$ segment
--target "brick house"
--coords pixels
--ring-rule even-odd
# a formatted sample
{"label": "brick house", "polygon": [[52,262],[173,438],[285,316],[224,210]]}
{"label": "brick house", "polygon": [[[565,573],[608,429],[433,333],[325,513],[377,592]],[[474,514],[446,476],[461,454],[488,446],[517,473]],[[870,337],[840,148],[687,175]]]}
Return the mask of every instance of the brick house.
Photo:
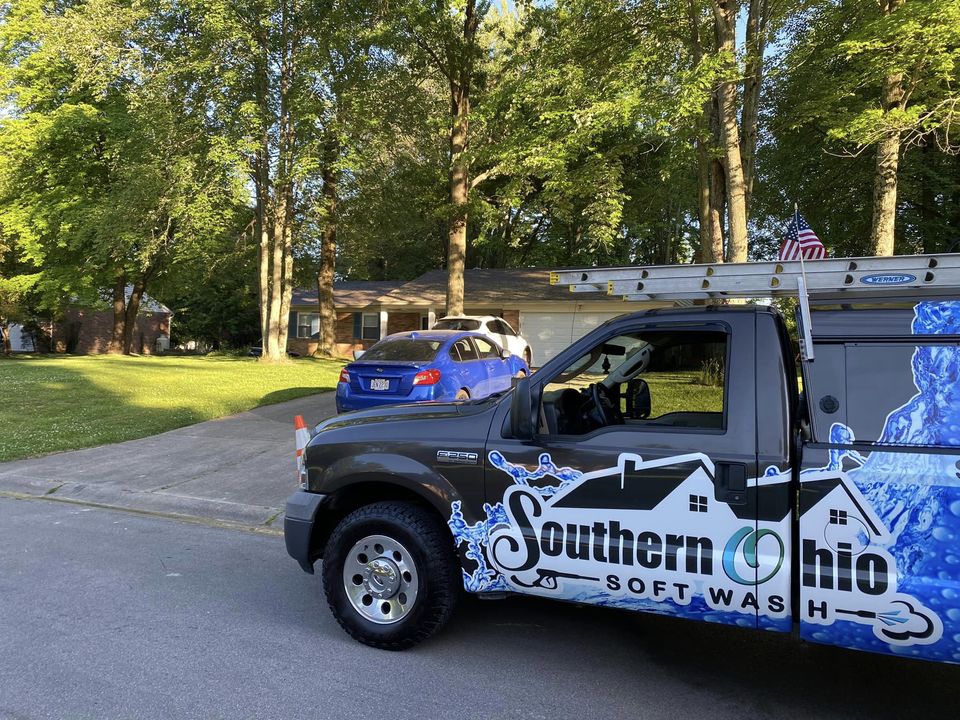
{"label": "brick house", "polygon": [[[549,285],[547,269],[520,269],[473,269],[464,272],[464,307],[467,315],[490,315],[502,317],[529,341],[532,347],[535,365],[539,365],[604,321],[625,312],[621,298],[598,295],[586,297],[572,296],[568,290]],[[347,356],[354,350],[366,349],[382,337],[397,332],[429,328],[444,313],[447,277],[446,270],[433,270],[411,281],[350,281],[334,283],[334,301],[337,318],[336,333],[338,354]],[[294,291],[291,307],[289,350],[308,356],[316,350],[319,332],[316,289]]]}
{"label": "brick house", "polygon": [[[10,325],[11,351],[18,352],[48,352],[82,354],[106,353],[112,336],[113,322],[113,311],[73,306],[66,309],[61,320],[39,322],[38,331],[28,332],[20,325]],[[139,354],[152,354],[156,352],[159,341],[163,349],[168,349],[173,314],[171,310],[145,293],[142,299],[132,337],[133,341],[132,352]]]}

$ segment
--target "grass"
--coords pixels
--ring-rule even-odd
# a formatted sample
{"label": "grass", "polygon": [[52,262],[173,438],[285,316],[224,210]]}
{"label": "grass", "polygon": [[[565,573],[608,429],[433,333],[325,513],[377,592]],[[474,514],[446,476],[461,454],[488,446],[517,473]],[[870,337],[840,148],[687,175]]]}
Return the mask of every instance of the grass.
{"label": "grass", "polygon": [[[723,396],[722,377],[718,377],[715,373],[705,375],[705,369],[700,371],[646,372],[639,376],[648,382],[651,398],[651,409],[650,418],[656,418],[672,412],[723,412]],[[548,386],[549,391],[564,387],[579,389],[604,379],[605,375],[584,373],[565,383],[553,383]],[[703,384],[706,379],[712,382],[719,380],[720,385]],[[625,411],[625,399],[621,403],[621,409]]]}
{"label": "grass", "polygon": [[650,372],[642,375],[649,385],[652,403],[650,418],[655,418],[673,412],[723,412],[723,386],[700,384],[703,378],[702,371],[681,371],[679,372]]}
{"label": "grass", "polygon": [[44,356],[0,359],[0,461],[139,438],[183,426],[335,388],[342,363],[312,359],[299,359],[271,366],[251,358],[203,357]]}

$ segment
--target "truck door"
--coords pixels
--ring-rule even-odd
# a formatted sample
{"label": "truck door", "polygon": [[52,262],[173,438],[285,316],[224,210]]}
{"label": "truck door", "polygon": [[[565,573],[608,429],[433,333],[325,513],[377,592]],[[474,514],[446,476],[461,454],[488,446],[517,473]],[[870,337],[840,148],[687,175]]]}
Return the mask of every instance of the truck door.
{"label": "truck door", "polygon": [[[800,488],[800,629],[803,639],[853,648],[949,662],[960,661],[960,468],[958,406],[960,367],[960,303],[953,301],[918,302],[912,309],[822,311],[815,313],[816,360],[806,368],[805,385],[810,390],[814,440],[804,448]],[[887,336],[856,338],[869,319]]]}
{"label": "truck door", "polygon": [[788,571],[788,537],[782,525],[758,523],[758,486],[783,485],[789,475],[758,478],[755,364],[755,319],[753,311],[709,312],[709,321],[679,322],[646,317],[606,324],[567,350],[533,376],[534,396],[540,394],[539,427],[533,443],[510,439],[507,419],[499,432],[495,421],[487,448],[486,490],[489,512],[485,568],[491,587],[601,605],[651,611],[711,621],[756,626],[759,615],[785,617],[790,596],[758,592],[758,585]]}

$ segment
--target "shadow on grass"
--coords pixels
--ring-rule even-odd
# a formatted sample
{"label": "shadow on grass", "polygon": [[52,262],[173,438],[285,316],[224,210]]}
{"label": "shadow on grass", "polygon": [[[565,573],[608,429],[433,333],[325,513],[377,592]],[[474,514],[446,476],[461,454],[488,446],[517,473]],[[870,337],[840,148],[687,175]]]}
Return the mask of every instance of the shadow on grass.
{"label": "shadow on grass", "polygon": [[302,378],[290,378],[296,385],[259,394],[257,384],[272,384],[249,376],[210,375],[211,366],[204,363],[182,368],[171,366],[161,374],[149,377],[156,365],[140,364],[138,360],[119,362],[87,359],[34,357],[0,362],[0,387],[4,388],[4,402],[0,404],[0,462],[142,438],[200,422],[331,390],[335,387],[336,375],[324,377],[318,373],[318,385],[304,385]]}

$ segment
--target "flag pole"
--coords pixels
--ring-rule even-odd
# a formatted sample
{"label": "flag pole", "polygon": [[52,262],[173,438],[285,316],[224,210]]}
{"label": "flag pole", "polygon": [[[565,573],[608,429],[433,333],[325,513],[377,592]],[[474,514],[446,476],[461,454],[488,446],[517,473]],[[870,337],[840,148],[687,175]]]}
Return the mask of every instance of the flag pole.
{"label": "flag pole", "polygon": [[798,236],[797,243],[797,249],[799,254],[801,269],[801,273],[797,280],[798,284],[798,297],[801,314],[802,326],[801,346],[802,352],[802,359],[809,361],[814,361],[814,351],[811,327],[811,319],[805,271],[803,248],[799,241],[799,215],[798,204],[795,202],[795,215],[794,219],[795,227]]}

